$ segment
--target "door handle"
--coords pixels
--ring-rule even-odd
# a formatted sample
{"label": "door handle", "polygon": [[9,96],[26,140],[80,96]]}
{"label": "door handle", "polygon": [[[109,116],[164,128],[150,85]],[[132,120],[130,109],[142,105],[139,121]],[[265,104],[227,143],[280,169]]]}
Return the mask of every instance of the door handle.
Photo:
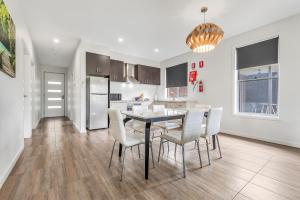
{"label": "door handle", "polygon": [[62,97],[63,101],[65,99],[65,95],[62,95],[61,99]]}

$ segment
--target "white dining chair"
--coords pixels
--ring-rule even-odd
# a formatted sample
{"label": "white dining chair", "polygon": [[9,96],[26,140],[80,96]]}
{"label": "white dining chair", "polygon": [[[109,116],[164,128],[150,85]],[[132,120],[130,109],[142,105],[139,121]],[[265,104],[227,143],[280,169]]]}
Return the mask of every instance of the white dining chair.
{"label": "white dining chair", "polygon": [[[171,120],[169,121],[157,122],[153,124],[153,125],[162,129],[164,133],[168,132],[169,130],[176,129],[181,127],[181,122],[180,122],[177,120]],[[152,105],[153,112],[164,112],[165,108],[165,105]],[[169,142],[167,142],[168,152],[169,155],[169,148],[170,150],[169,143]],[[175,150],[177,147],[177,145],[175,145]],[[164,151],[164,145],[163,147],[163,153]],[[176,150],[175,153],[174,151],[175,155],[176,155]],[[158,136],[155,137],[159,137],[159,134]],[[154,139],[154,134],[153,137]]]}
{"label": "white dining chair", "polygon": [[[193,104],[193,109],[199,109],[209,111],[211,108],[211,106],[209,105],[197,103],[194,105]],[[206,123],[207,117],[204,117],[201,127],[203,130],[206,128]],[[196,148],[196,142],[195,140],[194,148]],[[210,138],[208,138],[209,140],[209,144],[210,142]]]}
{"label": "white dining chair", "polygon": [[[144,133],[145,131],[145,127],[146,123],[145,122],[141,122],[137,120],[133,120],[132,127],[134,131],[135,132]],[[136,105],[132,107],[132,109],[133,113],[140,114],[147,112],[149,112],[148,106],[144,106]],[[163,129],[157,126],[151,126],[150,131],[151,136],[152,134],[152,139],[154,139],[157,134],[161,135],[163,131]]]}
{"label": "white dining chair", "polygon": [[217,143],[219,151],[220,157],[221,158],[222,158],[222,154],[221,152],[220,145],[219,141],[218,134],[220,131],[220,127],[223,110],[223,108],[219,107],[221,108],[212,108],[209,110],[206,122],[206,128],[204,129],[202,129],[202,134],[199,136],[207,141],[206,142],[207,153],[209,165],[211,164],[210,157],[208,140],[211,136],[215,136],[216,138]]}
{"label": "white dining chair", "polygon": [[[172,121],[167,121],[154,123],[154,125],[159,127],[163,129],[165,131],[167,131],[173,129],[180,128],[182,123],[177,120],[170,120]],[[153,112],[164,112],[165,108],[165,105],[155,105],[151,106],[153,107]]]}
{"label": "white dining chair", "polygon": [[190,110],[186,113],[182,130],[174,131],[170,131],[162,135],[161,134],[161,139],[159,151],[158,164],[160,161],[160,157],[161,147],[164,139],[165,140],[166,140],[181,146],[182,148],[182,153],[183,173],[183,177],[186,177],[185,164],[185,158],[184,145],[187,143],[192,142],[196,140],[197,141],[198,153],[200,164],[201,168],[202,167],[202,163],[199,144],[199,138],[201,134],[201,132],[199,128],[199,124],[202,124],[202,119],[203,121],[205,111],[203,110]]}
{"label": "white dining chair", "polygon": [[[113,145],[110,159],[109,163],[109,167],[110,169],[114,150],[114,149],[116,142],[122,144],[123,148],[122,156],[123,156],[122,160],[122,164],[120,181],[122,181],[123,172],[126,149],[129,147],[137,146],[138,145],[143,144],[145,143],[145,139],[144,135],[140,134],[129,134],[127,133],[123,122],[123,118],[121,114],[120,110],[114,109],[109,109],[108,114],[109,112],[109,116],[110,122],[109,131],[112,135],[115,140]],[[154,167],[153,152],[152,145],[152,141],[150,141],[150,147],[153,167]]]}

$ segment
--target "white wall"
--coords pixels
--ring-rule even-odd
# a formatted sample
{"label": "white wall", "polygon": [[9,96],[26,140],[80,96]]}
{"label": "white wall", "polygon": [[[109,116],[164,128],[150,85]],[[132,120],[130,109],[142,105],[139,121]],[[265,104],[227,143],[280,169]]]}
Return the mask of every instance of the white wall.
{"label": "white wall", "polygon": [[[0,89],[1,93],[0,104],[0,188],[8,176],[11,171],[24,148],[23,122],[24,98],[24,87],[24,78],[23,74],[24,60],[25,48],[23,44],[25,44],[28,51],[26,54],[28,53],[31,58],[35,63],[34,51],[30,36],[28,32],[24,29],[20,30],[16,24],[16,78],[12,78],[1,72],[0,73]],[[38,113],[40,112],[38,108],[34,109]],[[38,87],[38,80],[35,84],[36,87]]]}
{"label": "white wall", "polygon": [[85,101],[86,96],[84,95],[85,91],[85,69],[83,69],[83,64],[85,67],[85,57],[83,51],[83,43],[81,40],[80,43],[79,43],[73,59],[72,65],[70,67],[68,71],[68,116],[75,126],[80,132],[85,132],[85,118],[86,117],[82,115],[83,111],[85,116]]}
{"label": "white wall", "polygon": [[[279,143],[297,147],[300,147],[300,116],[299,118],[300,103],[299,80],[300,69],[299,65],[300,61],[299,50],[300,38],[296,36],[300,35],[300,15],[298,15],[240,35],[225,40],[212,52],[205,54],[198,54],[188,53],[162,62],[161,67],[167,67],[188,61],[190,68],[192,62],[198,62],[203,59],[205,63],[204,69],[200,71],[200,76],[204,83],[204,93],[193,92],[191,84],[189,84],[189,99],[197,100],[205,104],[209,104],[213,106],[224,106],[224,112],[221,130],[227,133]],[[268,38],[277,35],[280,37],[279,46],[280,49],[279,54],[280,74],[279,81],[279,120],[271,120],[254,118],[238,116],[233,114],[234,106],[234,63],[235,65],[234,51],[235,47],[247,44]]]}
{"label": "white wall", "polygon": [[34,130],[37,126],[42,116],[42,90],[41,92],[42,86],[42,79],[40,66],[37,63],[33,63],[32,70],[31,80],[32,96],[32,127]]}
{"label": "white wall", "polygon": [[[133,56],[118,53],[110,51],[108,48],[82,39],[79,44],[73,59],[73,63],[69,70],[68,92],[69,96],[68,98],[69,106],[68,108],[69,112],[69,117],[77,128],[81,133],[86,132],[86,61],[85,56],[86,52],[91,52],[109,56],[113,59],[121,60],[128,63],[135,64],[141,64],[146,65],[155,66],[159,67],[160,63],[150,60]],[[144,87],[140,85],[135,85],[133,89],[126,93],[124,88],[122,88],[122,84],[114,82],[113,81],[111,91],[113,93],[122,93],[125,99],[130,99],[143,93],[152,100],[155,92],[156,94],[157,86],[148,86]]]}
{"label": "white wall", "polygon": [[128,84],[117,82],[111,82],[111,86],[110,91],[112,93],[121,93],[122,95],[122,100],[134,100],[134,97],[140,96],[143,92],[144,96],[144,98],[148,98],[151,100],[153,100],[156,94],[157,96],[158,94],[158,89],[159,87],[154,85],[140,84],[133,84],[132,86]]}
{"label": "white wall", "polygon": [[[45,106],[44,108],[45,102],[44,96],[45,90],[44,92],[45,87],[44,78],[45,76],[43,75],[47,72],[54,73],[60,73],[64,74],[65,78],[65,98],[68,94],[68,85],[67,87],[68,81],[68,68],[64,67],[52,66],[47,66],[43,65],[42,67],[41,65],[41,74],[42,80],[41,78],[42,83],[41,90],[43,95],[42,100],[42,115],[44,118],[45,110]],[[65,99],[65,116],[68,116],[68,104],[67,106],[68,101],[67,98],[66,97]]]}

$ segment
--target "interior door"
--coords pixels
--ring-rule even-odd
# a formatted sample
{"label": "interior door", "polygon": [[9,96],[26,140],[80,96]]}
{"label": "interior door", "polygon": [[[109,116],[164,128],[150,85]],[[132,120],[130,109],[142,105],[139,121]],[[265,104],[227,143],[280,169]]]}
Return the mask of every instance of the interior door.
{"label": "interior door", "polygon": [[44,88],[45,86],[44,94],[45,96],[44,101],[44,105],[45,117],[55,117],[64,116],[65,114],[64,108],[65,106],[65,90],[64,92],[65,86],[65,75],[61,73],[51,73],[45,72],[44,79]]}

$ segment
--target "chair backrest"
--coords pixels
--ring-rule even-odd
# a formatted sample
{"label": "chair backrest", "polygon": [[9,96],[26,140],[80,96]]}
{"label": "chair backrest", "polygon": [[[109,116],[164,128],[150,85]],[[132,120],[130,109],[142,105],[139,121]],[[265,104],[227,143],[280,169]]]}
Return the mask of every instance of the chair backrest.
{"label": "chair backrest", "polygon": [[120,143],[125,144],[126,140],[126,132],[123,121],[123,118],[120,111],[121,110],[115,109],[110,108],[108,111],[109,116],[110,120],[109,132],[111,133],[115,140],[119,141]]}
{"label": "chair backrest", "polygon": [[190,142],[199,139],[201,134],[201,127],[204,116],[205,110],[195,109],[197,110],[191,110],[187,111],[184,121],[183,127],[183,131],[182,138],[181,137],[182,142]]}
{"label": "chair backrest", "polygon": [[200,104],[196,104],[195,103],[194,108],[199,109],[203,109],[209,111],[207,110],[211,109],[211,106],[209,105]]}
{"label": "chair backrest", "polygon": [[164,111],[165,107],[165,105],[154,105],[152,106],[153,108],[153,112],[160,112]]}
{"label": "chair backrest", "polygon": [[135,113],[142,113],[146,111],[148,111],[148,106],[140,105],[133,105],[132,107],[132,111]]}
{"label": "chair backrest", "polygon": [[206,133],[205,131],[206,136],[209,136],[217,134],[220,132],[220,127],[221,121],[223,110],[223,108],[221,107],[219,108],[211,108],[208,113],[206,125]]}

